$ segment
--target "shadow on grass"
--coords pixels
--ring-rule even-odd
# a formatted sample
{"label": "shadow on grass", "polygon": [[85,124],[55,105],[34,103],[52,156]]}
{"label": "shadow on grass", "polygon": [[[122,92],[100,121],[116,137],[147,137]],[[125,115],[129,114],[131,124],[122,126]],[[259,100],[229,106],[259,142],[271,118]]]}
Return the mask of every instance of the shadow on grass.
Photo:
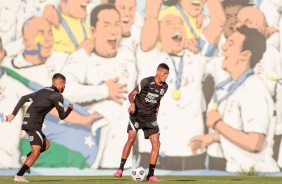
{"label": "shadow on grass", "polygon": [[40,183],[45,182],[43,183],[48,182],[52,182],[50,183],[55,182],[64,182],[64,180],[28,180],[31,182],[36,182]]}
{"label": "shadow on grass", "polygon": [[[32,182],[36,182],[40,183],[45,182],[51,182],[49,183],[56,182],[66,182],[68,181],[63,179],[61,180],[32,180]],[[83,181],[94,181],[92,182],[100,180],[99,181],[103,180],[106,181],[111,181],[116,180],[115,178],[111,179],[108,179],[104,178],[106,179],[100,178],[95,178],[91,179],[83,179]],[[117,181],[121,182],[124,181],[124,182],[129,180],[125,179],[120,179]],[[74,179],[70,181],[74,182],[76,181],[75,179]],[[77,180],[78,181],[81,182],[81,180]]]}
{"label": "shadow on grass", "polygon": [[241,181],[243,179],[237,178],[234,178],[229,180],[233,181]]}
{"label": "shadow on grass", "polygon": [[167,180],[165,181],[169,181],[182,182],[194,182],[198,180]]}

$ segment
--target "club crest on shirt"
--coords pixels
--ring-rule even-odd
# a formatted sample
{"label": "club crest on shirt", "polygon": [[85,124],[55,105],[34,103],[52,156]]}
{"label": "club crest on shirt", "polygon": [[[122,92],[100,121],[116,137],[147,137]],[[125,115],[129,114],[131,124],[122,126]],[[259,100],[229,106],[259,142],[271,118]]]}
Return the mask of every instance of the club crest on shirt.
{"label": "club crest on shirt", "polygon": [[138,122],[135,122],[134,127],[136,128],[140,127],[139,126]]}
{"label": "club crest on shirt", "polygon": [[33,141],[34,139],[34,137],[33,136],[29,136],[29,141]]}
{"label": "club crest on shirt", "polygon": [[161,89],[160,92],[161,95],[165,94],[164,93],[164,89]]}
{"label": "club crest on shirt", "polygon": [[157,126],[158,124],[156,120],[155,122],[150,123],[154,126]]}

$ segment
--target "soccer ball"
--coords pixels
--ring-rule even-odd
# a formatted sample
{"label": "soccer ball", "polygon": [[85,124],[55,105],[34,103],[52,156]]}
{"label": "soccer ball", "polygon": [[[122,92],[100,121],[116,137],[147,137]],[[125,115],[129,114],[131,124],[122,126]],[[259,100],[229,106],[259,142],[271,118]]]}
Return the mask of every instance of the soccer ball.
{"label": "soccer ball", "polygon": [[146,176],[146,170],[142,167],[140,167],[142,166],[138,167],[132,170],[131,174],[131,178],[132,177],[134,181],[140,182],[144,180]]}

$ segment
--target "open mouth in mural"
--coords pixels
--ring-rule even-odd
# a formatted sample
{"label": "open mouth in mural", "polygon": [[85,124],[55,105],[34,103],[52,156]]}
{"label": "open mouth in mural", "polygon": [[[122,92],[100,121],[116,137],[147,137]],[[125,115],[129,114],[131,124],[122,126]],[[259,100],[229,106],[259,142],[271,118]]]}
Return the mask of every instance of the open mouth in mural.
{"label": "open mouth in mural", "polygon": [[51,47],[51,45],[49,44],[43,44],[42,47],[46,49],[50,49]]}
{"label": "open mouth in mural", "polygon": [[86,10],[86,6],[87,8],[88,3],[83,3],[79,6],[83,9]]}
{"label": "open mouth in mural", "polygon": [[198,7],[199,7],[202,1],[203,0],[194,0],[193,2],[192,0],[192,5]]}
{"label": "open mouth in mural", "polygon": [[127,24],[131,21],[127,18],[123,18],[125,19],[122,19],[122,23],[125,24]]}
{"label": "open mouth in mural", "polygon": [[234,29],[234,26],[230,26],[229,28],[231,32],[232,31],[233,33]]}
{"label": "open mouth in mural", "polygon": [[175,42],[180,43],[182,40],[182,36],[179,32],[175,32],[172,36],[172,38]]}
{"label": "open mouth in mural", "polygon": [[116,48],[116,44],[117,40],[116,38],[111,38],[109,39],[108,40],[109,45],[113,48],[111,49],[114,49]]}

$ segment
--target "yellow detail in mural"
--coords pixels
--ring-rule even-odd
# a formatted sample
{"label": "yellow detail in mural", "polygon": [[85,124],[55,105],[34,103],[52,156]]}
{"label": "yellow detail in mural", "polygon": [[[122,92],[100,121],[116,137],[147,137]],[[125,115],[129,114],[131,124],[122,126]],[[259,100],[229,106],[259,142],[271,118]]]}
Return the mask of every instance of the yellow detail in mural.
{"label": "yellow detail in mural", "polygon": [[273,81],[277,81],[278,80],[277,77],[273,76],[267,76],[267,79]]}
{"label": "yellow detail in mural", "polygon": [[55,26],[52,26],[52,30],[54,38],[54,43],[53,50],[60,52],[73,53],[76,49],[76,47],[71,38],[70,35],[71,34],[73,35],[78,45],[82,43],[85,39],[85,37],[91,39],[91,37],[88,25],[86,24],[84,20],[67,16],[63,14],[61,14],[62,16],[69,28],[69,32],[64,28],[62,24],[60,24],[58,29],[55,28]]}
{"label": "yellow detail in mural", "polygon": [[172,91],[172,95],[173,99],[178,100],[180,99],[181,95],[181,93],[179,89],[176,89]]}
{"label": "yellow detail in mural", "polygon": [[36,43],[43,44],[44,40],[43,35],[42,34],[38,34],[34,39],[35,44]]}
{"label": "yellow detail in mural", "polygon": [[213,109],[217,111],[218,109],[218,103],[214,103],[213,108]]}

